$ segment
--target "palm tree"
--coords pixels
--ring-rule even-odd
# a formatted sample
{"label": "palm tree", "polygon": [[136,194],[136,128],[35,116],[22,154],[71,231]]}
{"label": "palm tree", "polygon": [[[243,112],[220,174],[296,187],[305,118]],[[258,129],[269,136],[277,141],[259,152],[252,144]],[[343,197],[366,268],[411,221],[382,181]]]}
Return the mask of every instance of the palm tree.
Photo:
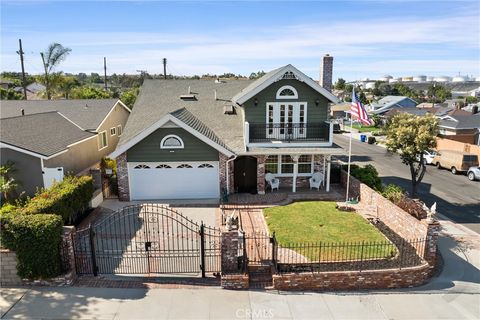
{"label": "palm tree", "polygon": [[44,68],[45,76],[45,82],[47,97],[50,101],[51,97],[50,74],[57,65],[66,58],[67,55],[71,52],[71,48],[64,47],[58,43],[51,43],[45,52],[40,53],[42,60]]}

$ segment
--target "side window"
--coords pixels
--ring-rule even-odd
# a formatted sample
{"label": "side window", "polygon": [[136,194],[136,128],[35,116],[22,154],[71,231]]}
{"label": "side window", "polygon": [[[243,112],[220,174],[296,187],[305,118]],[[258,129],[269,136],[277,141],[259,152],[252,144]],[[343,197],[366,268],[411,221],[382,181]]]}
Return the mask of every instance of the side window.
{"label": "side window", "polygon": [[98,138],[99,150],[100,150],[107,147],[108,145],[107,131],[103,131],[98,134]]}
{"label": "side window", "polygon": [[117,135],[120,136],[122,135],[122,125],[118,125],[117,128]]}
{"label": "side window", "polygon": [[116,127],[114,127],[110,129],[110,134],[111,136],[115,136],[117,132],[116,129]]}

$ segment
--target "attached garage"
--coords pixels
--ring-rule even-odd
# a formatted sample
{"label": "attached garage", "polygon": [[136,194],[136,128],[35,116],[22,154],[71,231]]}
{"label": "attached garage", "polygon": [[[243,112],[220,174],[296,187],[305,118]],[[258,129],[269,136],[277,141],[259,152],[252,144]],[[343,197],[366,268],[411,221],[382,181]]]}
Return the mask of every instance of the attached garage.
{"label": "attached garage", "polygon": [[192,162],[128,162],[128,172],[130,188],[130,194],[131,200],[173,199],[200,199],[217,198],[220,196],[219,177],[219,161],[196,161]]}

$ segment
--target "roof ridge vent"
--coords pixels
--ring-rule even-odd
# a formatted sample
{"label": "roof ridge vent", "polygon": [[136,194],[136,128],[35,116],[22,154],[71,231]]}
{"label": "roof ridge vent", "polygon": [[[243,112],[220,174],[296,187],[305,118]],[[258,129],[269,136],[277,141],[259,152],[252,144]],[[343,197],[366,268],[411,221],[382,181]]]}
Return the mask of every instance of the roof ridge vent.
{"label": "roof ridge vent", "polygon": [[196,94],[188,94],[184,95],[180,95],[180,99],[186,101],[196,101],[197,99],[195,95]]}

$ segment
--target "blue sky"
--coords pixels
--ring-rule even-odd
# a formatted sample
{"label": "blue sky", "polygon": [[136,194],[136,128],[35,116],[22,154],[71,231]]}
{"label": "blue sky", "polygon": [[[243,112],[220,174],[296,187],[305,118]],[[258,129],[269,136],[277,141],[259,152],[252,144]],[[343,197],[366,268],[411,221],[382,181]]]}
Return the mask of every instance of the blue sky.
{"label": "blue sky", "polygon": [[480,76],[480,4],[476,1],[363,1],[269,2],[181,1],[171,2],[149,1],[40,1],[1,0],[1,71],[19,71],[18,38],[22,39],[25,53],[26,71],[33,74],[40,73],[42,69],[39,52],[44,50],[52,42],[58,42],[72,49],[71,53],[58,69],[67,72],[103,72],[103,57],[107,56],[109,73],[134,73],[138,70],[146,70],[151,73],[163,73],[162,58],[168,58],[168,72],[178,75],[233,72],[248,75],[253,71],[268,70],[290,63],[314,78],[318,78],[321,57],[327,52],[334,56],[334,78],[342,77],[350,81],[367,77],[375,79],[384,74],[399,76],[423,74],[428,75],[454,75],[458,74]]}

